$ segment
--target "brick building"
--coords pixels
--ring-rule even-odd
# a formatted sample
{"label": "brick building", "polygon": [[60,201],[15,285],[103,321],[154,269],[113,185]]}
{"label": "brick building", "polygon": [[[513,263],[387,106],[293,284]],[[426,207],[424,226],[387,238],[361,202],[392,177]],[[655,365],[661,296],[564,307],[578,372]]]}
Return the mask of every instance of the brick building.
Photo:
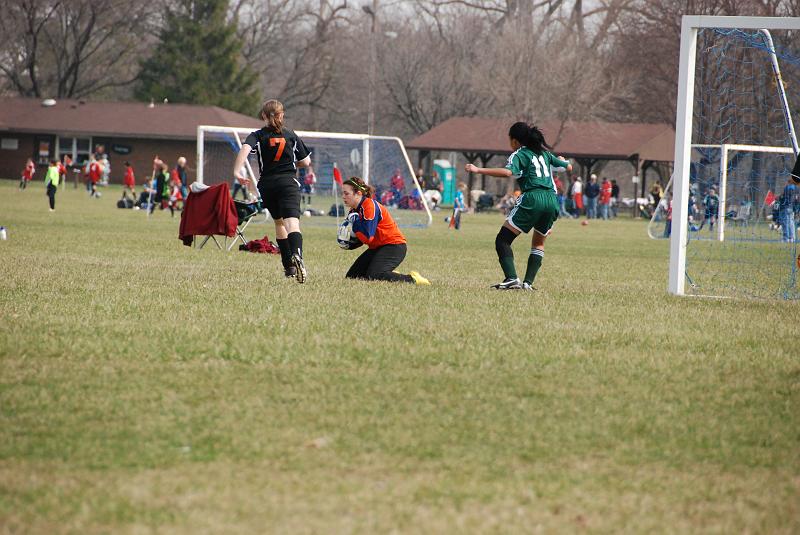
{"label": "brick building", "polygon": [[103,146],[111,164],[110,182],[121,183],[125,171],[124,162],[129,161],[133,165],[138,182],[151,173],[153,156],[158,155],[172,166],[180,155],[186,157],[190,181],[194,180],[196,165],[196,130],[198,125],[209,125],[260,128],[264,123],[254,118],[214,106],[201,106],[181,104],[151,104],[136,102],[98,102],[64,99],[58,101],[16,97],[0,97],[0,178],[18,180],[27,158],[32,157],[39,167],[36,177],[43,177],[43,168],[52,157],[60,159],[69,154],[76,163],[84,162],[99,144]]}

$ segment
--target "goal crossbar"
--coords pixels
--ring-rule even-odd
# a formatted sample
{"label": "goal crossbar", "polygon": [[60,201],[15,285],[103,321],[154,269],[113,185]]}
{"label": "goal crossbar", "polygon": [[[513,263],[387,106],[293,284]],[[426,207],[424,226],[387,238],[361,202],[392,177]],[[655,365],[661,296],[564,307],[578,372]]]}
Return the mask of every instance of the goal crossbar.
{"label": "goal crossbar", "polygon": [[[397,143],[401,153],[403,161],[418,193],[421,204],[427,216],[427,224],[430,225],[432,221],[432,214],[419,183],[416,178],[413,166],[403,143],[399,137],[349,133],[309,131],[298,130],[294,132],[301,138],[323,138],[335,140],[360,141],[362,145],[362,178],[366,183],[370,183],[370,141],[389,141]],[[240,135],[247,135],[252,132],[253,128],[248,128],[206,125],[198,125],[197,130],[197,181],[204,184],[203,167],[202,162],[206,133],[224,133],[233,134],[237,141],[237,145],[241,147]],[[252,180],[257,183],[258,178],[248,163],[247,170]]]}

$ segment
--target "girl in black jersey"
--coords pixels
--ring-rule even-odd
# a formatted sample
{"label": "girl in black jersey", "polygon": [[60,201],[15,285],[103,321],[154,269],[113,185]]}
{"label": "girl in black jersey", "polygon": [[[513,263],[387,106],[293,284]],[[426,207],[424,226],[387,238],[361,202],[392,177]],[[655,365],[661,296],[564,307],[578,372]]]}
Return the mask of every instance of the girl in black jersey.
{"label": "girl in black jersey", "polygon": [[299,284],[305,282],[307,274],[302,255],[302,235],[300,231],[300,185],[296,178],[297,168],[311,166],[310,152],[304,143],[294,132],[283,125],[284,117],[284,107],[278,100],[269,100],[264,103],[259,117],[267,123],[264,127],[248,135],[236,159],[234,166],[234,175],[240,182],[250,182],[242,173],[242,169],[249,154],[254,154],[258,162],[260,178],[257,186],[265,206],[269,211],[275,222],[276,234],[286,277],[295,277]]}

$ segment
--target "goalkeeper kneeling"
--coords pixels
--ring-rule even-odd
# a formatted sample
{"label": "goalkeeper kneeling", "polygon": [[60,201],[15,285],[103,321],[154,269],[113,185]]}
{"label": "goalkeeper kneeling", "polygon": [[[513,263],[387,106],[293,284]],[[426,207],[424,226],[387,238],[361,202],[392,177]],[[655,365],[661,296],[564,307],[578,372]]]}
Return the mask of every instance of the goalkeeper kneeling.
{"label": "goalkeeper kneeling", "polygon": [[346,220],[340,225],[337,239],[338,245],[344,249],[355,249],[364,244],[369,248],[358,257],[346,274],[346,278],[414,283],[420,285],[430,285],[430,282],[416,271],[411,271],[407,276],[394,271],[405,258],[407,250],[406,241],[390,214],[387,208],[372,198],[375,190],[358,177],[353,177],[343,182],[342,195],[343,203],[351,209]]}

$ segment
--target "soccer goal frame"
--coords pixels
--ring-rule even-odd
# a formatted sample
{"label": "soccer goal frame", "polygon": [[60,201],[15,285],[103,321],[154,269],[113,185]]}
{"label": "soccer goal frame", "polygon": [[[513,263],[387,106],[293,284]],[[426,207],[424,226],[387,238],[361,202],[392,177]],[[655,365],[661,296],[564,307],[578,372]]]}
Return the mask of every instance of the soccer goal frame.
{"label": "soccer goal frame", "polygon": [[[361,134],[307,131],[294,131],[301,138],[308,138],[323,137],[329,139],[336,139],[354,141],[362,141],[361,176],[366,183],[370,184],[370,141],[391,141],[397,143],[401,151],[403,160],[416,190],[418,191],[421,204],[426,214],[428,227],[432,222],[432,214],[416,176],[413,166],[403,143],[399,137],[391,136],[382,136]],[[197,130],[197,167],[196,180],[204,184],[204,175],[202,162],[204,162],[204,145],[206,132],[233,134],[239,149],[242,145],[241,137],[245,137],[255,129],[245,128],[208,125],[198,125]],[[246,167],[250,179],[256,184],[259,178],[247,160]],[[312,164],[315,157],[311,154]]]}
{"label": "soccer goal frame", "polygon": [[[785,110],[784,112],[791,138],[794,154],[798,155],[798,144],[791,122],[791,116],[786,108],[786,103],[773,46],[768,30],[800,30],[800,17],[737,17],[688,15],[682,17],[677,105],[676,110],[676,131],[674,161],[674,185],[672,229],[670,241],[670,254],[668,288],[669,293],[681,296],[686,295],[686,254],[688,242],[688,201],[689,197],[695,76],[698,30],[704,28],[766,30],[765,38],[772,53],[773,68]],[[724,214],[722,205],[719,213]]]}

